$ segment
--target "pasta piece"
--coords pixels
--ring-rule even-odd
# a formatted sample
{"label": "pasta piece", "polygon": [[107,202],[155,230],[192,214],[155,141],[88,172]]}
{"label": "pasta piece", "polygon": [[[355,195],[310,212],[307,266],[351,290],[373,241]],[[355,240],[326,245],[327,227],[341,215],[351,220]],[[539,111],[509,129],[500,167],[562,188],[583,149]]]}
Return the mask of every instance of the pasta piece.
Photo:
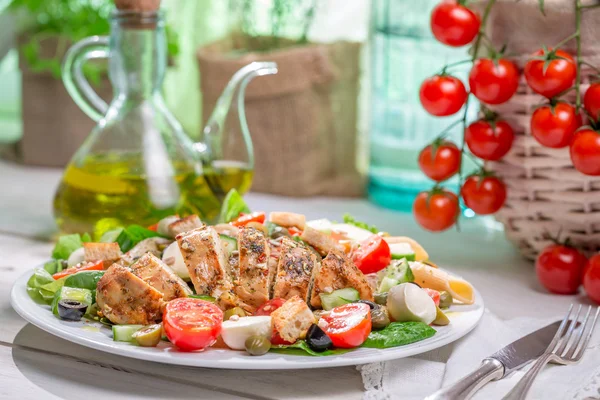
{"label": "pasta piece", "polygon": [[424,264],[420,262],[411,262],[410,266],[415,278],[414,281],[424,288],[428,288],[440,291],[444,290],[449,292],[455,300],[465,304],[474,304],[474,287],[468,282],[462,279],[454,277],[444,271]]}
{"label": "pasta piece", "polygon": [[428,254],[422,246],[417,242],[411,238],[402,236],[403,237],[384,237],[384,239],[388,244],[403,243],[408,243],[411,247],[415,253],[415,261],[425,261],[429,258]]}

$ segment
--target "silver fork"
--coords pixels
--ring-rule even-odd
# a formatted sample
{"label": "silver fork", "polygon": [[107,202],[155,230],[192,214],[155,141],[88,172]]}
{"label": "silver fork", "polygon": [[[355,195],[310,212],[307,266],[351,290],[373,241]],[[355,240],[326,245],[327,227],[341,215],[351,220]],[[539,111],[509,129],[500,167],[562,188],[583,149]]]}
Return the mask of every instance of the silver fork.
{"label": "silver fork", "polygon": [[[544,353],[516,385],[502,400],[524,400],[533,383],[534,380],[547,363],[551,362],[564,365],[576,363],[581,359],[593,333],[598,318],[600,313],[600,307],[596,307],[596,311],[592,319],[591,324],[588,324],[593,307],[589,306],[582,321],[578,321],[582,308],[580,304],[577,311],[573,319],[571,316],[573,309],[573,305],[571,305],[567,314],[561,323],[553,339]],[[569,324],[565,334],[564,332],[568,322]],[[577,325],[578,331],[574,331]]]}

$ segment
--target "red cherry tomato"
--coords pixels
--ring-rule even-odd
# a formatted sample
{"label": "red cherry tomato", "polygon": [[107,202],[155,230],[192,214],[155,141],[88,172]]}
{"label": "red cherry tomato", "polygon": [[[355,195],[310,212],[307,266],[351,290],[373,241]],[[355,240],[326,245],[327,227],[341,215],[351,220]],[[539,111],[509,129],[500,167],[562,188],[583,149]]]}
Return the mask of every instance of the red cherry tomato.
{"label": "red cherry tomato", "polygon": [[254,314],[252,315],[259,316],[270,316],[272,312],[273,312],[279,308],[287,301],[281,298],[275,298],[266,302],[258,308]]}
{"label": "red cherry tomato", "polygon": [[536,271],[538,279],[542,285],[552,293],[563,294],[573,294],[577,292],[582,280],[582,273],[587,261],[584,255],[574,248],[559,244],[555,244],[549,246],[540,253],[536,262]]}
{"label": "red cherry tomato", "polygon": [[270,341],[272,345],[290,345],[294,343],[284,340],[276,330],[273,330],[273,332]]}
{"label": "red cherry tomato", "polygon": [[298,236],[302,235],[303,231],[295,227],[287,227],[288,231],[291,236]]}
{"label": "red cherry tomato", "polygon": [[590,129],[583,129],[576,132],[570,146],[570,154],[571,160],[575,168],[580,172],[587,175],[596,176],[600,176],[600,134],[597,132]]}
{"label": "red cherry tomato", "polygon": [[465,131],[465,140],[470,151],[476,156],[487,161],[497,161],[506,155],[512,146],[514,138],[514,132],[511,126],[506,121],[497,121],[493,124],[484,120],[479,120],[469,125]]}
{"label": "red cherry tomato", "polygon": [[431,297],[437,307],[440,303],[440,292],[436,290],[427,288],[423,288],[427,294]]}
{"label": "red cherry tomato", "polygon": [[524,69],[524,74],[528,85],[536,92],[548,98],[551,98],[572,87],[576,77],[576,64],[571,55],[561,50],[552,51],[550,48],[548,53],[543,50],[539,50],[532,55],[535,57],[546,57],[548,61],[540,59],[532,59],[527,62]]}
{"label": "red cherry tomato", "polygon": [[223,316],[223,312],[213,303],[199,299],[189,298],[177,298],[167,303],[163,316],[163,327],[166,335],[170,342],[182,350],[187,351],[201,350],[210,346],[215,343],[221,331]]}
{"label": "red cherry tomato", "polygon": [[505,59],[500,59],[496,61],[489,59],[477,59],[469,75],[469,83],[471,92],[481,101],[485,103],[494,105],[503,103],[509,100],[517,91],[519,82],[519,74],[516,65],[510,61]]}
{"label": "red cherry tomato", "polygon": [[590,85],[585,94],[583,102],[585,110],[586,110],[593,122],[598,122],[600,117],[600,83],[597,82]]}
{"label": "red cherry tomato", "polygon": [[477,13],[453,0],[443,1],[433,9],[430,22],[432,32],[436,39],[442,43],[450,46],[457,47],[467,45],[475,38],[479,31],[481,23],[480,19]]}
{"label": "red cherry tomato", "polygon": [[266,214],[263,212],[255,212],[250,214],[242,214],[235,220],[230,222],[230,224],[237,227],[241,227],[246,225],[251,222],[265,223],[266,218]]}
{"label": "red cherry tomato", "polygon": [[430,231],[436,232],[445,230],[454,225],[459,213],[459,204],[457,196],[451,192],[443,190],[438,192],[422,192],[417,196],[413,205],[413,213],[417,222],[424,228]]}
{"label": "red cherry tomato", "polygon": [[589,298],[600,305],[600,253],[591,258],[588,262],[584,272],[583,281],[583,285],[586,292]]}
{"label": "red cherry tomato", "polygon": [[329,313],[322,316],[319,321],[319,326],[329,337],[335,347],[342,348],[352,348],[360,346],[367,338],[371,331],[372,325],[371,321],[370,308],[367,304],[359,303],[350,303],[332,309]]}
{"label": "red cherry tomato", "polygon": [[461,157],[461,153],[459,148],[454,143],[445,141],[438,144],[429,145],[424,148],[419,155],[418,162],[420,168],[426,176],[435,181],[441,182],[448,179],[457,173],[460,167]]}
{"label": "red cherry tomato", "polygon": [[461,195],[466,205],[470,208],[477,214],[482,215],[486,215],[495,213],[504,205],[507,195],[506,187],[501,180],[494,176],[487,176],[483,177],[475,175],[467,178],[464,183],[461,189]]}
{"label": "red cherry tomato", "polygon": [[578,115],[574,107],[566,103],[560,102],[553,107],[549,105],[542,106],[535,110],[531,118],[530,127],[531,133],[538,142],[544,146],[552,148],[561,148],[569,145],[575,132],[581,125],[581,119]]}
{"label": "red cherry tomato", "polygon": [[387,242],[379,235],[373,235],[366,240],[360,243],[360,247],[354,251],[352,258],[356,266],[365,274],[377,272],[387,267],[391,261],[391,251]]}
{"label": "red cherry tomato", "polygon": [[69,268],[63,270],[52,275],[53,279],[57,280],[76,273],[82,271],[96,271],[104,269],[104,265],[102,260],[91,262],[83,262]]}
{"label": "red cherry tomato", "polygon": [[458,79],[452,76],[444,75],[445,76],[437,75],[426,79],[422,84],[420,90],[420,100],[423,107],[427,112],[435,116],[449,116],[459,111],[465,103],[467,98],[467,93],[463,83]]}

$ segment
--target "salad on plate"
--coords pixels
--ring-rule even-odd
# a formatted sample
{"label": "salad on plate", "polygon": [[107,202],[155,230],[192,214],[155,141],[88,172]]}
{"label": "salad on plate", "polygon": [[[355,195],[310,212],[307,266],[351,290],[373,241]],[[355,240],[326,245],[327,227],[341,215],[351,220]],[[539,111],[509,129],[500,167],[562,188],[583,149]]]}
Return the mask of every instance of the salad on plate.
{"label": "salad on plate", "polygon": [[451,305],[474,304],[474,289],[467,281],[450,275],[431,262],[425,249],[410,238],[390,235],[345,214],[341,223],[323,219],[308,221],[304,215],[291,212],[252,212],[237,191],[231,191],[225,199],[218,224],[206,225],[197,215],[167,217],[148,227],[135,225],[82,235],[76,234],[60,236],[52,253],[52,260],[34,271],[27,284],[28,295],[38,303],[49,306],[49,311],[62,321],[99,321],[112,331],[113,340],[144,347],[174,346],[181,351],[198,351],[213,347],[242,351],[257,357],[269,352],[323,356],[343,353],[359,347],[386,348],[401,346],[430,338],[437,333],[435,327],[451,323],[445,312]]}

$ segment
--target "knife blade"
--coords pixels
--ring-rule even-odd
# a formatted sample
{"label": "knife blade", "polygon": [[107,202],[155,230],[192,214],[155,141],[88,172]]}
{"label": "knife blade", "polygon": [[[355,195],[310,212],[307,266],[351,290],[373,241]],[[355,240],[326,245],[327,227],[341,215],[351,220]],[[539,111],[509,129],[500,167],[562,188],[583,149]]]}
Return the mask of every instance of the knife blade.
{"label": "knife blade", "polygon": [[504,377],[542,355],[556,333],[561,321],[556,321],[525,336],[511,343],[483,360],[480,368],[449,386],[441,389],[426,398],[426,400],[445,400],[468,399],[482,387],[490,381],[504,378]]}

